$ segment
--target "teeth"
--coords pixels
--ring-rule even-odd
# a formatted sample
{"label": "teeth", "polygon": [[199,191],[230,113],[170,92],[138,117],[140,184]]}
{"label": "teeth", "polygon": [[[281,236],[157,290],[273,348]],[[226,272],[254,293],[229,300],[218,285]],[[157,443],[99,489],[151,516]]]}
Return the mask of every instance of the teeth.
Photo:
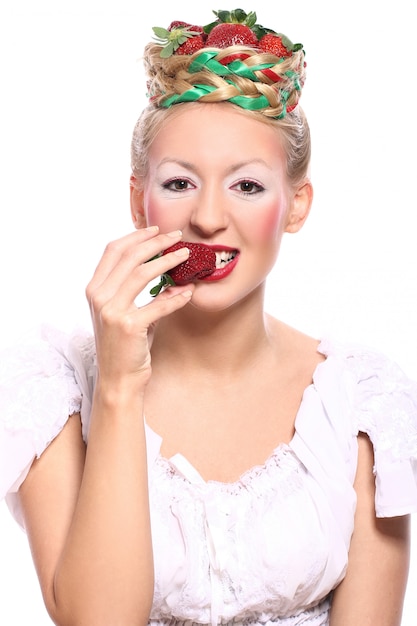
{"label": "teeth", "polygon": [[231,261],[236,255],[236,251],[216,251],[216,269],[218,269],[222,267]]}

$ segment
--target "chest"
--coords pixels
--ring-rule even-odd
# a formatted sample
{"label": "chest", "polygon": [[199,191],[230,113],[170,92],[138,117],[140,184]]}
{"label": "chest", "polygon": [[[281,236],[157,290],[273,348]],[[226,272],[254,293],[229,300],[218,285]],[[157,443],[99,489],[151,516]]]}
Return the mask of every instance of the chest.
{"label": "chest", "polygon": [[279,443],[290,443],[294,433],[294,424],[303,393],[304,383],[291,384],[288,380],[284,383],[278,384],[268,377],[257,377],[243,385],[239,381],[210,384],[210,380],[198,387],[189,384],[165,388],[163,395],[158,388],[152,387],[146,399],[146,418],[148,423],[162,438],[161,454],[167,458],[179,453],[191,463],[205,480],[232,482],[250,468],[264,463]]}

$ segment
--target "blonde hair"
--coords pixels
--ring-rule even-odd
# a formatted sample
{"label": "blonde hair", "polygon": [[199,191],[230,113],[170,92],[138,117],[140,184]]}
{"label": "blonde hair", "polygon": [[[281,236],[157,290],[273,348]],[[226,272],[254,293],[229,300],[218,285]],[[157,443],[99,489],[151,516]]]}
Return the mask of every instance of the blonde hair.
{"label": "blonde hair", "polygon": [[[247,71],[256,75],[256,80],[230,72],[221,76],[204,66],[197,66],[197,71],[190,72],[190,68],[202,51],[189,55],[173,55],[167,58],[160,58],[161,46],[151,43],[146,46],[144,54],[144,65],[148,79],[147,83],[150,101],[135,126],[131,146],[131,160],[132,172],[138,182],[146,176],[149,147],[165,122],[185,107],[200,106],[200,103],[227,103],[242,114],[251,116],[277,129],[287,156],[287,174],[289,182],[295,186],[307,177],[311,151],[310,133],[305,115],[298,103],[305,80],[304,54],[302,50],[293,53],[291,57],[283,59],[268,53],[260,53],[255,49],[239,46],[229,47],[223,50],[204,48],[204,52],[214,52],[217,63],[232,55],[244,64],[242,75]],[[210,87],[210,91],[199,97],[197,101],[178,104],[164,108],[164,103],[191,90],[197,85]],[[264,106],[257,110],[249,110],[233,103],[235,96],[253,99],[261,96]],[[268,65],[268,71],[253,69]]]}

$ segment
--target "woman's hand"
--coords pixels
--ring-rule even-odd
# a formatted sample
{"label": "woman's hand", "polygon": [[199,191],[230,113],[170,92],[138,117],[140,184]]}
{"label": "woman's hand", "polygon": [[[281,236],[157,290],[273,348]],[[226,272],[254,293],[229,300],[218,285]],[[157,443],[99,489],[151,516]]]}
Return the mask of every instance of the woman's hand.
{"label": "woman's hand", "polygon": [[87,447],[83,443],[80,415],[73,416],[32,467],[20,491],[21,505],[34,559],[48,610],[55,624],[146,624],[149,618],[154,590],[153,557],[149,505],[146,439],[144,424],[144,391],[150,375],[150,347],[153,327],[158,320],[181,308],[190,300],[193,285],[169,288],[138,309],[134,301],[148,283],[187,258],[187,251],[182,248],[182,257],[174,253],[153,258],[181,238],[181,233],[159,234],[157,229],[146,229],[135,232],[109,244],[86,290],[94,325],[99,371],[91,412]]}
{"label": "woman's hand", "polygon": [[98,383],[114,390],[127,385],[138,390],[143,390],[150,377],[151,369],[150,349],[154,325],[160,319],[185,306],[192,297],[192,285],[170,288],[162,292],[148,303],[140,307],[135,304],[135,300],[146,287],[148,283],[186,259],[189,253],[188,249],[184,248],[157,258],[153,258],[171,245],[181,240],[182,234],[180,230],[167,234],[159,234],[157,226],[136,231],[108,244],[92,278],[86,289],[86,295],[89,303],[95,334],[99,374]]}

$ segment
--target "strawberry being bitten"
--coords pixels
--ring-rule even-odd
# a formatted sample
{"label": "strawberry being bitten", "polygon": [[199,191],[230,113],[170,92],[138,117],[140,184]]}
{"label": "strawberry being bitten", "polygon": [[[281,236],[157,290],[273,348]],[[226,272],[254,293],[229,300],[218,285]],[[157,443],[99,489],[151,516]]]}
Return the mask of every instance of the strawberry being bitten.
{"label": "strawberry being bitten", "polygon": [[216,254],[210,247],[204,244],[180,241],[163,251],[163,255],[184,247],[190,249],[190,254],[188,258],[162,275],[160,282],[150,290],[151,296],[156,296],[161,291],[163,287],[171,285],[184,285],[196,279],[200,279],[213,273],[216,268]]}

